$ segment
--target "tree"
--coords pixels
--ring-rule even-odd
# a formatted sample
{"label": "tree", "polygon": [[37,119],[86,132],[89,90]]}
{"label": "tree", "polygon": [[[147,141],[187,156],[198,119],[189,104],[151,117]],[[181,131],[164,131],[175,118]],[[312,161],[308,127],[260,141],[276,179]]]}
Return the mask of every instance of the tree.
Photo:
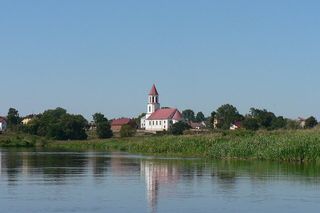
{"label": "tree", "polygon": [[307,118],[305,122],[305,128],[314,128],[318,123],[318,122],[315,117],[311,116],[312,117]]}
{"label": "tree", "polygon": [[252,130],[255,131],[259,129],[259,125],[257,120],[254,118],[250,117],[246,117],[242,123],[243,127],[248,130]]}
{"label": "tree", "polygon": [[15,108],[10,108],[8,111],[7,119],[8,123],[8,129],[13,130],[17,130],[17,126],[21,123],[21,118],[20,118],[18,110],[14,109]]}
{"label": "tree", "polygon": [[217,111],[216,117],[218,121],[217,127],[222,129],[226,129],[226,130],[230,128],[231,124],[235,122],[235,121],[239,121],[243,119],[243,116],[239,114],[238,110],[233,106],[229,104],[225,104],[218,108]]}
{"label": "tree", "polygon": [[289,119],[286,119],[286,129],[291,129],[295,130],[301,128],[301,127],[298,121]]}
{"label": "tree", "polygon": [[85,129],[88,124],[87,120],[81,115],[76,115],[68,114],[66,110],[61,108],[57,108],[53,110],[46,110],[43,114],[39,115],[23,128],[30,134],[42,136],[58,140],[82,140],[87,139],[87,135]]}
{"label": "tree", "polygon": [[136,123],[139,128],[141,127],[141,119],[146,116],[146,113],[144,113],[140,114],[137,118],[134,118],[135,123]]}
{"label": "tree", "polygon": [[120,136],[123,138],[124,137],[131,137],[135,135],[136,131],[136,129],[130,125],[123,125],[121,128],[120,132]]}
{"label": "tree", "polygon": [[182,114],[183,118],[187,121],[194,121],[195,119],[195,114],[193,110],[189,109],[185,110],[182,112]]}
{"label": "tree", "polygon": [[111,126],[108,120],[103,114],[99,113],[95,113],[93,116],[93,119],[96,126],[96,131],[98,138],[104,139],[107,138],[111,138],[113,135],[113,133],[111,129]]}
{"label": "tree", "polygon": [[83,140],[88,138],[86,137],[88,137],[86,133],[85,128],[88,124],[87,120],[81,115],[72,115],[67,113],[61,117],[60,125],[62,126],[62,136],[63,134],[66,139],[79,140]]}
{"label": "tree", "polygon": [[179,122],[178,122],[174,124],[170,127],[169,132],[174,135],[182,135],[185,130],[189,130],[191,127],[186,123],[181,121]]}
{"label": "tree", "polygon": [[280,117],[274,117],[271,124],[271,129],[280,129],[285,128],[287,124],[287,120],[283,118],[285,117],[281,116],[278,116]]}
{"label": "tree", "polygon": [[202,122],[205,121],[205,117],[203,113],[202,112],[198,112],[195,119],[197,123],[198,122]]}
{"label": "tree", "polygon": [[250,112],[252,117],[256,119],[257,119],[259,126],[266,129],[271,129],[272,123],[275,118],[276,120],[276,118],[275,114],[264,109],[263,110],[252,108],[251,107]]}
{"label": "tree", "polygon": [[213,129],[215,128],[215,125],[216,113],[214,110],[211,114],[210,118],[209,119],[209,127]]}

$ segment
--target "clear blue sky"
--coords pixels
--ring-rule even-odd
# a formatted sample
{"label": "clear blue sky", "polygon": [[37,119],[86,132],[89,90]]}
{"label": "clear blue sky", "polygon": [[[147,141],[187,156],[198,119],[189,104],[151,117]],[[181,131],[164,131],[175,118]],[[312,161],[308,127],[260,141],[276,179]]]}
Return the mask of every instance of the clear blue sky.
{"label": "clear blue sky", "polygon": [[156,83],[159,91],[162,105],[176,107],[182,110],[188,108],[203,112],[207,115],[221,105],[227,103],[235,105],[241,113],[246,113],[252,107],[265,108],[278,114],[293,118],[312,115],[320,118],[320,12],[320,1],[270,0],[266,1],[246,0],[223,1],[207,0],[188,1],[184,0],[163,0],[159,1],[141,0],[134,1],[106,0],[0,0],[0,67],[1,89],[0,114],[6,114],[9,107],[16,107],[22,115],[41,112],[46,109],[61,106],[73,113],[80,113],[89,118],[94,112],[101,112],[110,118],[124,116],[135,116],[146,110],[146,96],[152,84]]}

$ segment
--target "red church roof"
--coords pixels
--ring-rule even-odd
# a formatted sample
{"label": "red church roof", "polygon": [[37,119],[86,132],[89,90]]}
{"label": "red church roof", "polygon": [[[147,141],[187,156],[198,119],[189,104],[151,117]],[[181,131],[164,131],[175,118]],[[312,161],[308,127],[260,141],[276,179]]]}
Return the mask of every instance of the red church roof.
{"label": "red church roof", "polygon": [[162,120],[171,119],[178,120],[178,121],[182,120],[182,116],[180,112],[176,109],[174,108],[170,108],[168,109],[160,109],[153,113],[147,120]]}
{"label": "red church roof", "polygon": [[151,95],[155,96],[159,95],[155,85],[154,83],[149,93],[149,95]]}

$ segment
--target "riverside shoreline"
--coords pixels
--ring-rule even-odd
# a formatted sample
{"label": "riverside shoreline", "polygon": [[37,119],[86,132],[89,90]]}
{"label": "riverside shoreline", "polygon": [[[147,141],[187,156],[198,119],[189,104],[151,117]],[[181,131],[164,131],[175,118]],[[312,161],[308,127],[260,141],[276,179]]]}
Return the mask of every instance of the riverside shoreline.
{"label": "riverside shoreline", "polygon": [[320,130],[300,130],[292,131],[282,130],[273,132],[263,131],[254,132],[244,131],[231,131],[206,134],[193,135],[173,136],[166,135],[158,136],[149,136],[126,138],[98,139],[92,139],[81,141],[54,141],[34,136],[9,134],[11,135],[0,135],[0,147],[42,147],[59,149],[84,151],[88,150],[109,151],[121,151],[131,153],[136,153],[163,156],[180,157],[195,157],[213,159],[227,159],[266,160],[296,162],[320,162]]}
{"label": "riverside shoreline", "polygon": [[320,162],[320,130],[300,130],[292,131],[282,130],[280,131],[260,131],[256,132],[242,131],[232,131],[195,135],[171,136],[167,135],[157,136],[149,136],[126,138],[98,139],[92,139],[81,141],[53,141],[38,137],[26,135],[0,135],[0,147],[41,147],[84,151],[88,150],[111,151],[121,151],[126,152],[161,156],[180,157],[195,157],[213,159],[233,159],[256,160],[265,160],[295,162]]}

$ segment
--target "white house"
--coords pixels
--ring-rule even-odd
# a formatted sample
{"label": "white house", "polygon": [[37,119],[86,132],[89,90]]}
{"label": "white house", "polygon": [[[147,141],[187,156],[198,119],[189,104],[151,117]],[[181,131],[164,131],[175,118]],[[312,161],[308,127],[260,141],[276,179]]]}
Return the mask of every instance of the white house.
{"label": "white house", "polygon": [[147,113],[141,120],[141,128],[151,132],[164,131],[168,131],[169,129],[173,124],[183,120],[182,114],[180,113],[178,109],[174,108],[169,108],[161,109],[160,106],[159,99],[159,95],[155,85],[153,85],[150,91],[148,96]]}
{"label": "white house", "polygon": [[4,117],[0,117],[0,133],[4,132],[6,130],[7,126],[7,122],[5,118]]}

